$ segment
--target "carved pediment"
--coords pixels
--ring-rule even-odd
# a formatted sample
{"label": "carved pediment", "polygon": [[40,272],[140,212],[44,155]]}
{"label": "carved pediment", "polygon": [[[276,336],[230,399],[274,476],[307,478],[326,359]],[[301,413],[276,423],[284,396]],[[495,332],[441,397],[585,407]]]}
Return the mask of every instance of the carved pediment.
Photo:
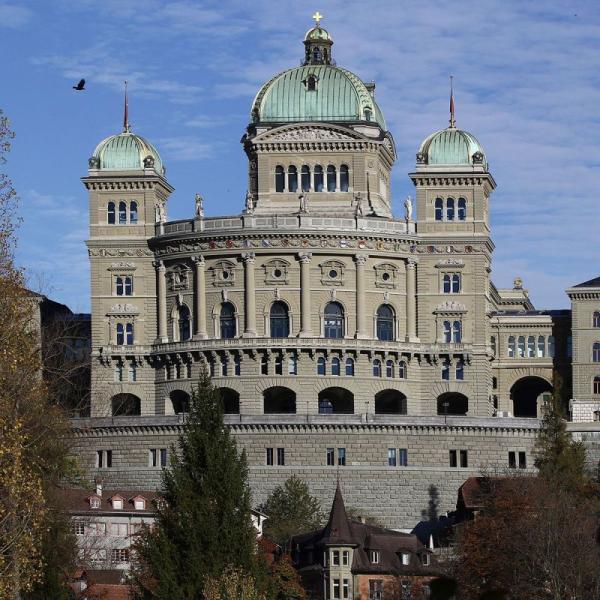
{"label": "carved pediment", "polygon": [[119,304],[112,305],[108,314],[139,314],[139,309],[135,305],[127,303],[119,303]]}
{"label": "carved pediment", "polygon": [[467,308],[465,305],[455,301],[449,300],[437,306],[434,312],[437,313],[462,313],[467,312]]}
{"label": "carved pediment", "polygon": [[296,126],[291,128],[280,129],[270,132],[266,132],[254,141],[266,142],[277,141],[332,141],[345,140],[350,141],[363,138],[357,134],[352,135],[352,133],[342,129],[311,126]]}

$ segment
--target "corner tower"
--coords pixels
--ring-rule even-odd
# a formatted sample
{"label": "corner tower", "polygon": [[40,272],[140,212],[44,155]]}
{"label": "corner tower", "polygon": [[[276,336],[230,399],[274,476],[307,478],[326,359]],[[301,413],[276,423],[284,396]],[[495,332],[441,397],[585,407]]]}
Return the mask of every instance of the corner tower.
{"label": "corner tower", "polygon": [[301,66],[284,71],[262,86],[253,102],[250,123],[242,140],[249,162],[247,212],[261,214],[290,214],[306,212],[345,216],[353,215],[391,217],[390,172],[396,155],[392,135],[388,132],[384,118],[375,100],[375,84],[366,84],[353,73],[336,65],[331,53],[333,41],[329,33],[318,23],[304,35],[305,56]]}
{"label": "corner tower", "polygon": [[[157,330],[157,278],[153,253],[148,246],[148,240],[154,236],[166,219],[166,202],[173,189],[165,179],[165,168],[155,147],[144,138],[133,133],[129,125],[126,99],[123,131],[100,141],[89,160],[88,176],[81,178],[88,192],[89,204],[90,237],[87,244],[91,267],[92,355],[92,384],[91,415],[98,416],[127,413],[135,414],[153,412],[152,374],[148,368],[143,371],[142,346],[152,344],[160,334]],[[110,401],[116,397],[127,398],[134,406],[112,407]],[[148,376],[148,386],[129,385],[143,381]],[[106,377],[107,366],[114,370],[114,377]],[[140,397],[139,389],[147,389],[149,397]]]}

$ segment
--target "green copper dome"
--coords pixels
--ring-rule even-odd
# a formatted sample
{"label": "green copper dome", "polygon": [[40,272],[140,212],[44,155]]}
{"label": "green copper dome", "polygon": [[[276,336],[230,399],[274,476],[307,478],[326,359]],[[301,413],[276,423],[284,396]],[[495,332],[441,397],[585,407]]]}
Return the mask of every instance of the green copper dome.
{"label": "green copper dome", "polygon": [[264,85],[258,93],[253,103],[252,116],[254,122],[275,123],[318,121],[343,122],[372,121],[377,123],[382,129],[387,130],[384,117],[374,99],[363,82],[356,75],[345,69],[329,64],[307,64],[280,73]]}
{"label": "green copper dome", "polygon": [[316,26],[307,31],[304,40],[307,41],[333,41],[328,31],[323,28],[319,26]]}
{"label": "green copper dome", "polygon": [[472,134],[454,127],[449,127],[443,130],[433,133],[424,140],[419,149],[417,156],[417,163],[433,165],[486,165],[485,153],[480,143]]}
{"label": "green copper dome", "polygon": [[89,161],[90,168],[104,170],[138,170],[146,168],[151,168],[161,175],[165,175],[165,169],[160,156],[155,147],[144,138],[129,131],[125,131],[119,134],[110,136],[99,143]]}

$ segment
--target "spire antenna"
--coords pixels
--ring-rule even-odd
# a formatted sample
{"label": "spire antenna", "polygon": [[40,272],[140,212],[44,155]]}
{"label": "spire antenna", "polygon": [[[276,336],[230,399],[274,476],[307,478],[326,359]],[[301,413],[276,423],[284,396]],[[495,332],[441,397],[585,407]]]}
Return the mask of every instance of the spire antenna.
{"label": "spire antenna", "polygon": [[129,134],[130,128],[128,114],[128,83],[126,79],[124,82],[125,89],[124,102],[124,108],[123,131]]}
{"label": "spire antenna", "polygon": [[449,104],[450,115],[449,124],[450,128],[455,128],[456,124],[455,115],[455,108],[453,92],[453,77],[451,74],[450,79],[450,106]]}

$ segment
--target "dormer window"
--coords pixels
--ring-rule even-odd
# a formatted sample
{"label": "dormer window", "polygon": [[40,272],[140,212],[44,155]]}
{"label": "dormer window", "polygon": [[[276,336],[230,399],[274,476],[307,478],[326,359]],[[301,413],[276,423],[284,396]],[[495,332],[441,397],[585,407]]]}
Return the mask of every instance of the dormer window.
{"label": "dormer window", "polygon": [[123,508],[123,500],[120,496],[116,496],[111,499],[112,508],[115,510],[122,510]]}
{"label": "dormer window", "polygon": [[316,91],[317,87],[317,78],[313,75],[309,75],[306,81],[306,85],[307,91]]}
{"label": "dormer window", "polygon": [[101,501],[100,498],[96,497],[91,497],[89,500],[91,510],[92,509],[99,509],[101,505]]}
{"label": "dormer window", "polygon": [[375,550],[371,550],[369,553],[370,562],[373,564],[379,564],[380,560],[380,555],[379,551]]}
{"label": "dormer window", "polygon": [[410,554],[406,553],[402,553],[401,556],[402,565],[407,566],[410,564]]}
{"label": "dormer window", "polygon": [[364,112],[364,116],[366,121],[371,121],[372,119],[372,111],[369,109],[365,109]]}
{"label": "dormer window", "polygon": [[137,497],[133,499],[134,509],[137,510],[145,510],[146,502],[144,498],[140,497]]}

